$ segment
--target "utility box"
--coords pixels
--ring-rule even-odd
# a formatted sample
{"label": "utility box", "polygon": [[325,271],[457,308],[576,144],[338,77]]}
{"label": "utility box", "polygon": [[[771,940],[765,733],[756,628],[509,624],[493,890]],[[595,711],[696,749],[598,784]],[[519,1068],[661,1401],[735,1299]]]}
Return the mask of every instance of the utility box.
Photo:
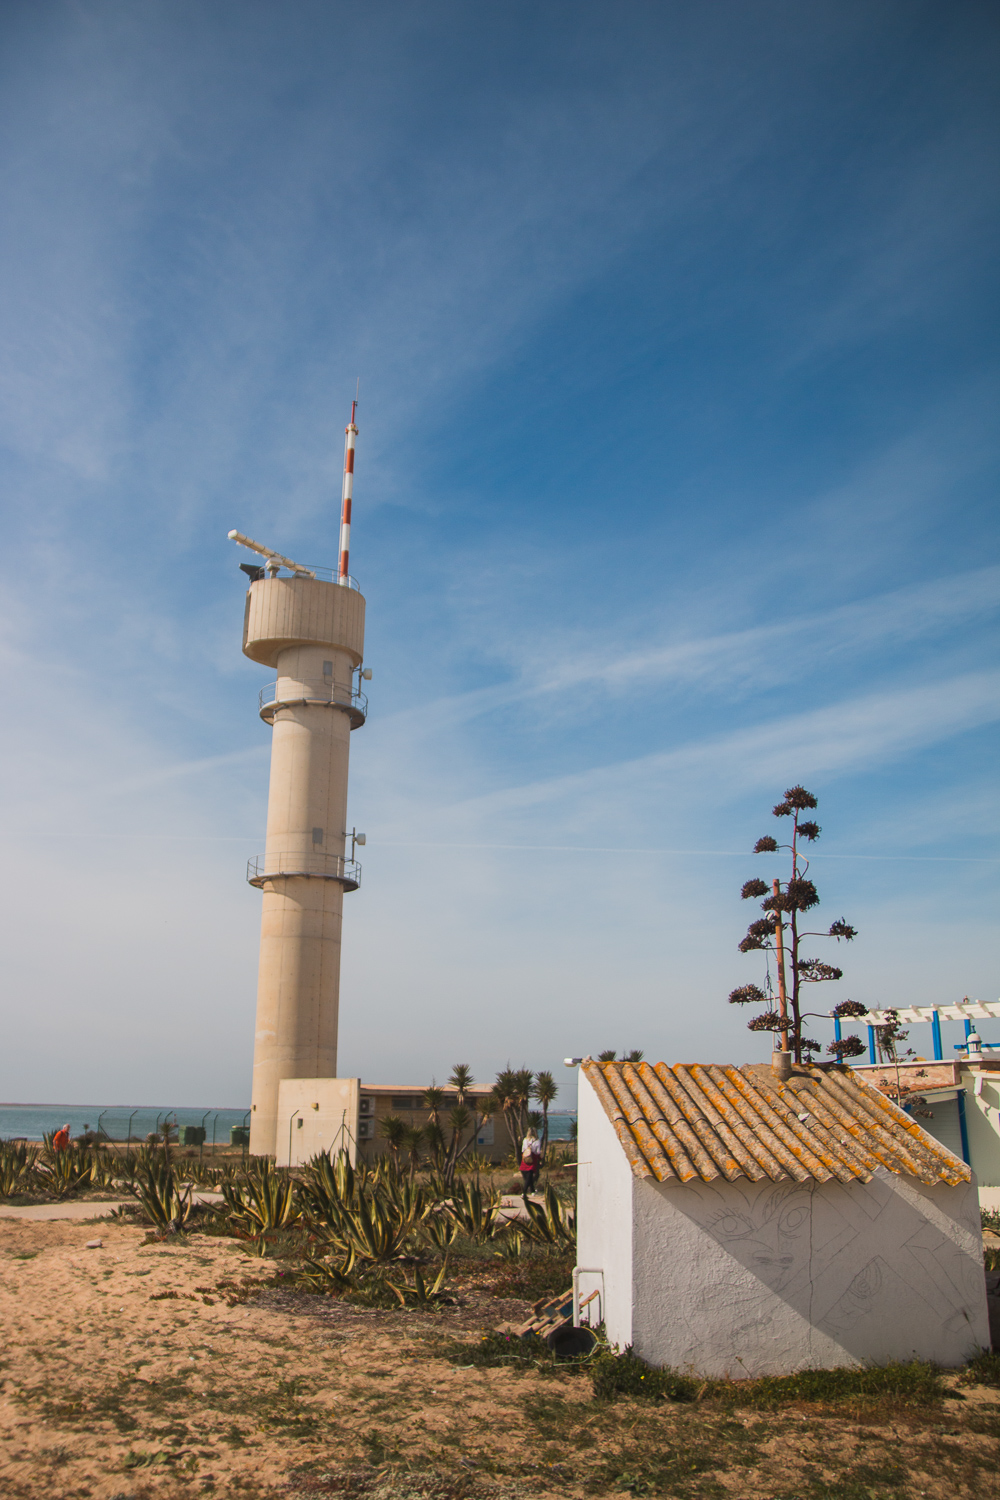
{"label": "utility box", "polygon": [[206,1130],[202,1126],[184,1125],[181,1129],[181,1144],[186,1147],[203,1145],[206,1138]]}
{"label": "utility box", "polygon": [[333,1155],[344,1149],[353,1165],[356,1160],[360,1105],[360,1078],[307,1078],[281,1080],[279,1084],[276,1141],[276,1166],[300,1166],[318,1154]]}
{"label": "utility box", "polygon": [[249,1145],[250,1135],[250,1131],[249,1126],[239,1125],[233,1125],[230,1129],[230,1145],[235,1146],[244,1147]]}

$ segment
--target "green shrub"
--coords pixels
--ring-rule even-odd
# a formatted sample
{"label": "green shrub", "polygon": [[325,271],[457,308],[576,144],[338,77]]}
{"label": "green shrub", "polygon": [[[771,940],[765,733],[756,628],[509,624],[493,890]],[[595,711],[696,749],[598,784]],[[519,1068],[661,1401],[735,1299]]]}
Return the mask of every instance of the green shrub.
{"label": "green shrub", "polygon": [[695,1399],[701,1383],[689,1377],[681,1375],[668,1367],[656,1368],[647,1364],[628,1346],[621,1355],[609,1350],[602,1351],[591,1364],[591,1372],[594,1395],[600,1400],[613,1401],[620,1396],[632,1396],[652,1400],[691,1401]]}
{"label": "green shrub", "polygon": [[970,1360],[966,1371],[959,1382],[964,1385],[978,1384],[1000,1389],[1000,1353],[992,1352],[984,1349]]}
{"label": "green shrub", "polygon": [[1000,1210],[990,1209],[980,1209],[981,1225],[984,1230],[988,1230],[996,1234],[1000,1234]]}

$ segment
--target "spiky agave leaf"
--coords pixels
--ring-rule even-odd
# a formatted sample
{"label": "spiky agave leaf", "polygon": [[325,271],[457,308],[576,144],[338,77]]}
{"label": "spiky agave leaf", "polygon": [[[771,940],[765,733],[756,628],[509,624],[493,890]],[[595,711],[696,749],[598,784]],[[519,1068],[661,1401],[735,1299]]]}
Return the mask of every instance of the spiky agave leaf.
{"label": "spiky agave leaf", "polygon": [[541,1205],[530,1199],[525,1200],[530,1222],[523,1230],[531,1239],[552,1249],[569,1248],[576,1245],[576,1229],[554,1189],[550,1184]]}
{"label": "spiky agave leaf", "polygon": [[483,1243],[491,1237],[496,1226],[501,1201],[499,1193],[484,1194],[478,1183],[466,1181],[454,1189],[451,1198],[445,1205],[446,1210],[465,1234],[477,1244]]}
{"label": "spiky agave leaf", "polygon": [[130,1187],[146,1216],[161,1232],[181,1229],[191,1213],[191,1186],[179,1191],[170,1163],[162,1159],[140,1165],[137,1170],[135,1183]]}

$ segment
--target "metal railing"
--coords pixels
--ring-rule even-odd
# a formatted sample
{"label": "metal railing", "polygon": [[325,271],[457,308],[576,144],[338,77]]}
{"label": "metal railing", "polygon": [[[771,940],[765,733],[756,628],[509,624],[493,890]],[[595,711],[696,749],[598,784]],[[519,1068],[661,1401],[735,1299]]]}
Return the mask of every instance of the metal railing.
{"label": "metal railing", "polygon": [[276,854],[254,856],[247,862],[247,881],[259,889],[269,879],[296,876],[337,881],[348,891],[359,889],[361,879],[361,866],[359,862],[347,859],[341,855],[310,853],[280,852]]}
{"label": "metal railing", "polygon": [[[322,567],[311,565],[301,565],[308,568],[308,574],[296,573],[282,565],[274,574],[268,573],[268,577],[278,577],[283,580],[295,577],[311,576],[321,581],[331,582],[360,592],[359,581],[349,574],[343,578],[339,577],[336,568]],[[261,567],[264,568],[264,560],[261,558]]]}
{"label": "metal railing", "polygon": [[350,715],[352,728],[360,727],[365,721],[368,709],[368,697],[359,690],[348,690],[326,679],[286,679],[286,686],[279,692],[280,679],[263,686],[258,695],[260,717],[271,723],[275,714],[283,708],[307,705],[321,705],[344,709]]}

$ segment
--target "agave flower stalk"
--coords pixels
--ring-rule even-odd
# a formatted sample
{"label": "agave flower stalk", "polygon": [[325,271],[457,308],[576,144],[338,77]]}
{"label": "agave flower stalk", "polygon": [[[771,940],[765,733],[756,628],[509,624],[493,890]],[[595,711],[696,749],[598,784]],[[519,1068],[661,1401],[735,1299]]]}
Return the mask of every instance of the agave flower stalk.
{"label": "agave flower stalk", "polygon": [[[742,985],[731,992],[728,1000],[734,1004],[758,1003],[769,1007],[749,1020],[748,1030],[780,1033],[783,1052],[791,1051],[797,1063],[821,1049],[819,1043],[803,1035],[802,986],[809,983],[836,981],[842,977],[842,970],[815,958],[802,956],[801,941],[811,937],[851,941],[857,930],[843,919],[835,920],[825,932],[800,932],[800,919],[821,902],[815,884],[808,877],[809,860],[802,855],[802,845],[814,843],[821,835],[821,826],[801,814],[817,807],[817,798],[799,784],[787,790],[782,801],[772,809],[776,819],[792,818],[791,843],[781,844],[770,834],[759,838],[752,851],[756,854],[773,854],[785,849],[792,857],[787,881],[774,878],[770,886],[759,877],[745,881],[741,891],[742,900],[759,897],[765,916],[752,922],[739,945],[740,952],[763,951],[776,954],[778,975],[778,1011],[769,997],[755,984]],[[838,1058],[860,1055],[864,1050],[859,1038],[852,1036],[834,1042],[827,1050]],[[857,1013],[847,1004],[836,1008],[839,1015]],[[791,982],[786,981],[786,963]]]}

